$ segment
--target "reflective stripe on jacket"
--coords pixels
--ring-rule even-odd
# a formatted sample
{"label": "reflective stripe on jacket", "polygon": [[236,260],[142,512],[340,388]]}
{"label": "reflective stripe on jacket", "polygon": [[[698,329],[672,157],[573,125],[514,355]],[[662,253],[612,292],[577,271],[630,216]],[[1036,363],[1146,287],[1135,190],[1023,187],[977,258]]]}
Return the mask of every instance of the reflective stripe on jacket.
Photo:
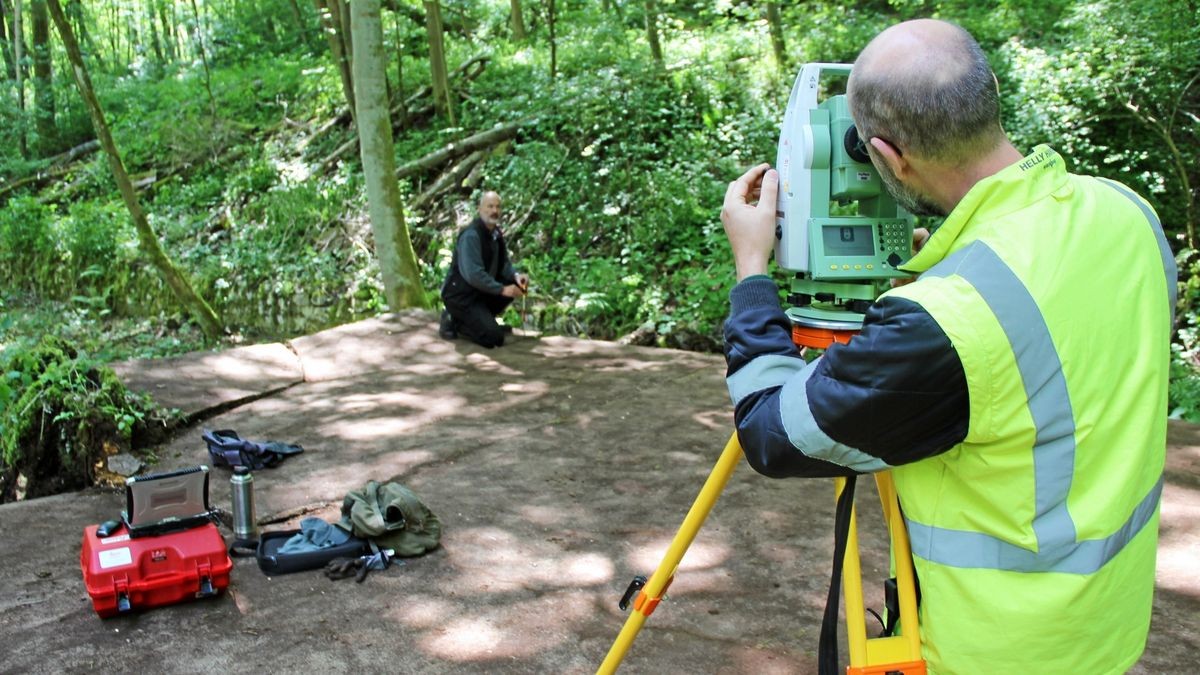
{"label": "reflective stripe on jacket", "polygon": [[960,358],[969,391],[969,423],[965,440],[944,453],[896,468],[894,475],[908,527],[922,592],[921,627],[930,672],[1122,673],[1140,658],[1148,631],[1154,585],[1159,502],[1165,453],[1169,348],[1176,288],[1175,263],[1155,213],[1145,202],[1118,183],[1068,174],[1062,157],[1041,145],[1030,156],[974,186],[908,266],[921,279],[884,295],[918,303],[943,330]]}

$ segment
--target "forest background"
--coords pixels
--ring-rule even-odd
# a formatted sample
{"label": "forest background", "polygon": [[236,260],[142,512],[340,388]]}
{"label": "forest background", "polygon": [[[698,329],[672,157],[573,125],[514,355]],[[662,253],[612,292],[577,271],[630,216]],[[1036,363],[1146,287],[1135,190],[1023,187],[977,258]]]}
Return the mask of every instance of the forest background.
{"label": "forest background", "polygon": [[1153,202],[1176,253],[1181,282],[1170,391],[1172,415],[1200,422],[1196,189],[1200,174],[1200,10],[1194,0],[1055,0],[796,2],[715,0],[0,0],[0,502],[75,487],[97,479],[96,457],[117,448],[144,447],[172,423],[172,414],[124,390],[104,363],[286,338],[407,306],[435,307],[456,231],[472,216],[481,189],[503,194],[510,249],[536,286],[506,319],[546,332],[717,351],[734,269],[717,214],[726,184],[753,163],[773,160],[782,115],[795,73],[805,61],[850,62],[875,33],[900,20],[935,16],[960,23],[980,40],[1000,80],[1005,128],[1023,152],[1044,141],[1065,155],[1073,171],[1119,179]]}

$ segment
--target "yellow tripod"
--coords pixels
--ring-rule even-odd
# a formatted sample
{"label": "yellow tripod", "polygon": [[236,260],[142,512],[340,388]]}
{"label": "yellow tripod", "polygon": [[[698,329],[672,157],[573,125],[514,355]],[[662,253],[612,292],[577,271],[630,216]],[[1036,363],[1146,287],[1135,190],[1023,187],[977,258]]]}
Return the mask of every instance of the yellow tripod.
{"label": "yellow tripod", "polygon": [[[895,673],[903,675],[925,675],[925,666],[920,654],[920,641],[917,627],[917,603],[910,547],[890,473],[883,472],[875,474],[878,489],[890,535],[897,581],[901,625],[905,634],[867,639],[855,517],[852,506],[843,567],[843,585],[845,594],[848,644],[850,660],[847,675],[879,675]],[[638,576],[630,586],[619,605],[625,610],[632,598],[632,611],[597,672],[608,675],[616,671],[647,618],[656,608],[674,577],[675,571],[742,457],[743,452],[735,432],[729,440],[658,567],[647,582]],[[845,479],[835,479],[836,494],[840,496],[845,486]]]}

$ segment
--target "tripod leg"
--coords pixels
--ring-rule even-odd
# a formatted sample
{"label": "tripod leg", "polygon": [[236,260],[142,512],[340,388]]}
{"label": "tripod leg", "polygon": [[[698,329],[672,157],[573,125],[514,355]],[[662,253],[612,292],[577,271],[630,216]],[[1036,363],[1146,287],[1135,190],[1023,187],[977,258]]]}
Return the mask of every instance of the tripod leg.
{"label": "tripod leg", "polygon": [[602,674],[614,673],[617,669],[648,616],[654,611],[674,576],[679,563],[697,534],[742,457],[743,452],[735,432],[731,437],[679,529],[658,567],[634,601],[633,609],[597,673]]}
{"label": "tripod leg", "polygon": [[920,634],[918,628],[918,609],[915,590],[916,584],[910,544],[891,473],[885,470],[875,475],[878,490],[889,532],[897,582],[901,632],[905,639],[909,653],[913,660],[919,660],[921,656]]}

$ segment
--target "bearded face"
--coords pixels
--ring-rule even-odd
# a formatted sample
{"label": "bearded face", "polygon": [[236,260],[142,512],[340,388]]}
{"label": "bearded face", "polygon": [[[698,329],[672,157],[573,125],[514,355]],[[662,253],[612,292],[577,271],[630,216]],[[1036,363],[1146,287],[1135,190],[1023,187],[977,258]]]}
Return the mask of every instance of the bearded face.
{"label": "bearded face", "polygon": [[872,163],[879,172],[882,180],[887,190],[896,200],[898,204],[910,213],[917,216],[947,216],[946,212],[928,197],[901,183],[898,178],[890,169],[886,162],[877,161],[872,154]]}

